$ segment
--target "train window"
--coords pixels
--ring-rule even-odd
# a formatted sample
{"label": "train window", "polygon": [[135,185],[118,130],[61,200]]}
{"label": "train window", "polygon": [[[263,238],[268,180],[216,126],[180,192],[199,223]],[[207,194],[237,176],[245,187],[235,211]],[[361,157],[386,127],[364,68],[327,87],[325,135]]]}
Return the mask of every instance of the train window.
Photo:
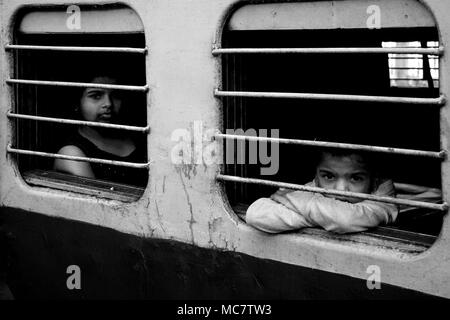
{"label": "train window", "polygon": [[[417,1],[378,1],[375,7],[371,1],[324,1],[248,4],[234,11],[224,28],[220,45],[213,49],[213,54],[222,59],[222,84],[214,93],[223,103],[223,132],[215,137],[224,142],[224,165],[218,179],[223,182],[229,202],[239,216],[244,217],[247,207],[258,198],[270,196],[280,187],[305,190],[304,185],[313,179],[315,174],[314,157],[317,151],[328,147],[366,151],[375,158],[384,175],[394,181],[397,197],[388,199],[379,197],[376,201],[396,203],[401,210],[395,223],[369,230],[365,234],[423,243],[428,248],[439,234],[447,206],[441,195],[441,164],[446,152],[441,149],[440,108],[445,102],[439,90],[439,58],[442,54],[437,27],[431,14]],[[258,150],[257,159],[250,159],[256,141]],[[373,18],[375,12],[381,16],[379,26]],[[261,159],[261,151],[270,158]]]}
{"label": "train window", "polygon": [[[40,9],[32,8],[22,10],[17,16],[12,43],[5,46],[15,63],[15,70],[7,83],[13,88],[15,107],[8,114],[13,134],[8,149],[25,181],[31,185],[73,191],[97,196],[128,201],[135,200],[142,195],[148,179],[147,142],[148,127],[146,119],[147,91],[145,68],[146,48],[142,22],[134,11],[122,5],[80,6],[58,6]],[[108,109],[101,120],[97,117],[88,117],[84,112],[85,105],[80,99],[87,92],[104,96]],[[69,174],[63,170],[55,170],[54,162],[63,159],[85,164],[92,170],[93,175]],[[79,145],[85,156],[66,154],[58,151],[65,145]],[[120,152],[109,149],[97,141],[124,141],[125,136],[127,141],[116,145]],[[86,131],[105,138],[89,139]]]}
{"label": "train window", "polygon": [[[389,54],[389,67],[391,83],[391,86],[398,87],[431,87],[429,88],[439,87],[439,63],[438,56],[432,55],[425,57],[419,54],[397,54]],[[383,42],[383,47],[388,48],[437,48],[439,45],[437,41],[417,42]]]}

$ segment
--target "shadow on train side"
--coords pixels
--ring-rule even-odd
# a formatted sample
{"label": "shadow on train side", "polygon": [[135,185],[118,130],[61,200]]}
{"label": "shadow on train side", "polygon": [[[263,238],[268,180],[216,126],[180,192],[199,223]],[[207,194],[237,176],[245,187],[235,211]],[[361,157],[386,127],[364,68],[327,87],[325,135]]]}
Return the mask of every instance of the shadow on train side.
{"label": "shadow on train side", "polygon": [[[171,240],[144,238],[84,223],[48,217],[12,208],[3,208],[0,223],[7,219],[8,225],[2,228],[8,243],[8,283],[16,299],[174,299],[300,299],[384,299],[431,299],[436,297],[383,283],[379,290],[368,290],[367,281],[346,276],[254,257],[236,252],[207,249]],[[74,265],[81,269],[80,289],[69,290],[67,284],[68,277],[67,268]]]}
{"label": "shadow on train side", "polygon": [[2,227],[1,222],[1,213],[0,216],[0,301],[11,300],[15,299],[11,292],[8,285],[7,286],[6,278],[9,260],[7,256],[9,252],[7,249],[7,234]]}

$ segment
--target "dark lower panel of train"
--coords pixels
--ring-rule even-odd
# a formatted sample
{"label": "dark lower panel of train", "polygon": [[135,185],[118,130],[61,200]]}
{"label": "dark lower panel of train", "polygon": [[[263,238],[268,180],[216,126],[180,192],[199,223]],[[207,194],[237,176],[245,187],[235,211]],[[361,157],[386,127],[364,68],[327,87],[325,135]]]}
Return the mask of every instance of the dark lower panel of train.
{"label": "dark lower panel of train", "polygon": [[[50,217],[11,208],[1,208],[0,225],[4,249],[1,253],[5,255],[0,262],[6,270],[8,284],[16,299],[205,299],[411,299],[436,298],[425,294],[385,284],[378,290],[368,290],[366,281],[350,277],[254,257],[240,253],[202,248],[174,241],[143,238],[88,224]],[[67,268],[71,265],[79,266],[81,271],[81,289],[68,290],[67,280],[72,274],[67,274]]]}

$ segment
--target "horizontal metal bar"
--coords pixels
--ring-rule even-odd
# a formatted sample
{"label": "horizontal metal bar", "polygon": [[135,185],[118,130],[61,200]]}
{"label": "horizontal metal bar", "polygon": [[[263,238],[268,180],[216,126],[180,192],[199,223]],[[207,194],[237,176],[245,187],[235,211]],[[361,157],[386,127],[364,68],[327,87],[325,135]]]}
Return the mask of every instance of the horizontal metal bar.
{"label": "horizontal metal bar", "polygon": [[307,146],[327,148],[335,148],[353,150],[373,152],[414,156],[444,159],[446,158],[446,151],[441,151],[437,152],[408,149],[375,146],[354,144],[319,141],[308,140],[288,139],[282,138],[262,137],[241,135],[225,134],[217,134],[213,137],[234,140],[240,140],[264,142],[301,145]]}
{"label": "horizontal metal bar", "polygon": [[36,156],[51,158],[69,160],[82,162],[97,163],[125,167],[144,169],[149,167],[150,163],[137,163],[118,161],[95,158],[83,157],[62,155],[58,154],[28,150],[12,148],[9,144],[6,151],[9,153]]}
{"label": "horizontal metal bar", "polygon": [[[389,56],[391,58],[418,58],[423,59],[423,55],[425,54],[413,53],[390,53]],[[428,54],[428,58],[433,59],[438,59],[440,55]]]}
{"label": "horizontal metal bar", "polygon": [[[415,60],[422,61],[423,59],[423,57],[421,56],[389,56],[388,60]],[[437,56],[432,55],[428,56],[429,60],[437,60],[440,58]]]}
{"label": "horizontal metal bar", "polygon": [[41,85],[52,86],[71,87],[94,88],[117,90],[136,91],[147,92],[149,89],[147,85],[143,86],[114,85],[110,84],[85,83],[73,82],[49,81],[37,80],[15,79],[8,79],[5,83],[12,84],[18,84]]}
{"label": "horizontal metal bar", "polygon": [[67,124],[80,125],[94,127],[117,129],[127,131],[132,131],[146,133],[150,131],[150,126],[142,127],[123,125],[86,121],[74,120],[70,119],[54,118],[38,116],[19,114],[8,112],[6,117],[12,118],[32,120],[37,121],[57,123]]}
{"label": "horizontal metal bar", "polygon": [[350,48],[345,48],[216,48],[212,50],[212,55],[229,54],[256,54],[254,53],[263,54],[336,54],[340,53],[351,54],[357,53],[372,54],[417,54],[438,55],[442,55],[444,51],[444,47],[434,48]]}
{"label": "horizontal metal bar", "polygon": [[[389,67],[390,70],[417,70],[422,71],[425,69],[422,67]],[[433,70],[439,70],[439,67],[431,67],[428,69]]]}
{"label": "horizontal metal bar", "polygon": [[261,98],[281,98],[296,99],[319,100],[347,101],[364,102],[387,103],[393,103],[435,105],[443,106],[446,102],[444,94],[437,98],[424,98],[402,97],[375,96],[355,95],[333,94],[303,93],[265,92],[234,91],[223,91],[216,89],[214,95],[221,97],[238,97]]}
{"label": "horizontal metal bar", "polygon": [[5,50],[27,50],[50,51],[59,51],[82,52],[97,52],[120,53],[128,53],[147,54],[147,48],[141,48],[119,47],[91,47],[69,46],[50,46],[28,45],[13,45],[9,44],[5,46]]}
{"label": "horizontal metal bar", "polygon": [[377,196],[370,194],[366,194],[333,190],[325,189],[317,187],[311,187],[302,185],[266,180],[225,175],[220,174],[216,176],[218,180],[241,183],[264,185],[281,188],[303,191],[318,193],[328,195],[351,197],[361,199],[394,204],[399,205],[404,205],[413,207],[430,209],[434,210],[447,211],[449,207],[447,203],[439,204],[409,200],[407,199],[400,199],[389,197]]}
{"label": "horizontal metal bar", "polygon": [[[427,79],[419,78],[415,78],[399,77],[392,77],[390,78],[391,82],[393,79],[394,81],[398,80],[413,81],[423,81],[427,82],[428,81]],[[432,79],[432,81],[439,81],[439,79]]]}

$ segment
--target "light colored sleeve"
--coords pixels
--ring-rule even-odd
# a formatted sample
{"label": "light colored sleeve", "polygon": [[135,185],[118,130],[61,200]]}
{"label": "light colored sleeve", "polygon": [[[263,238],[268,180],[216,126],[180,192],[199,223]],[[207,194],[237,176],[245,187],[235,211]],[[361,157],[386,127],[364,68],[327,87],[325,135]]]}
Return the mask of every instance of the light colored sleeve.
{"label": "light colored sleeve", "polygon": [[[360,232],[379,225],[389,223],[395,221],[398,213],[398,209],[396,205],[392,204],[367,200],[356,203],[350,203],[323,196],[322,194],[298,191],[282,194],[278,192],[271,197],[276,201],[282,202],[289,206],[293,206],[295,212],[301,212],[305,220],[311,225],[318,225],[329,231],[340,233],[345,233]],[[395,196],[395,191],[391,180],[386,180],[377,189],[373,194],[380,196]]]}
{"label": "light colored sleeve", "polygon": [[306,227],[311,227],[312,225],[298,212],[294,211],[292,206],[286,206],[269,198],[261,198],[256,201],[247,209],[246,218],[246,223],[260,230],[271,233],[276,233],[300,229]]}

